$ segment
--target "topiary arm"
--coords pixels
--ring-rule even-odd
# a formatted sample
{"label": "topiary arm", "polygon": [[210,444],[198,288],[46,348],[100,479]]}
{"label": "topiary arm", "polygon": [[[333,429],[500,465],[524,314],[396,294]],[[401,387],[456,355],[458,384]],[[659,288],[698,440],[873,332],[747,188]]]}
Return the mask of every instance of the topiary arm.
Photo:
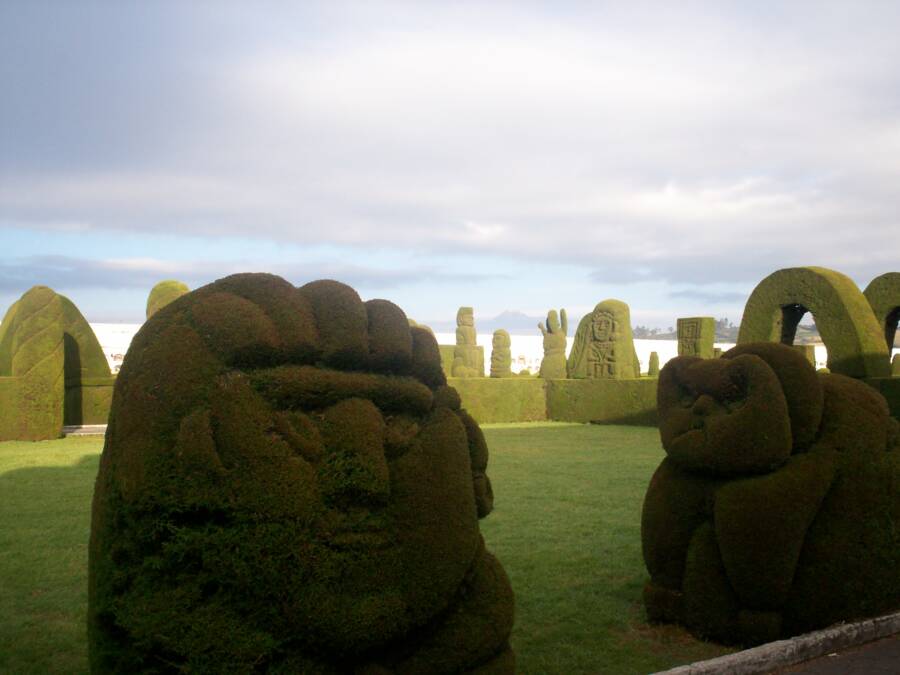
{"label": "topiary arm", "polygon": [[567,335],[568,325],[566,310],[564,308],[560,310],[561,332],[563,336]]}

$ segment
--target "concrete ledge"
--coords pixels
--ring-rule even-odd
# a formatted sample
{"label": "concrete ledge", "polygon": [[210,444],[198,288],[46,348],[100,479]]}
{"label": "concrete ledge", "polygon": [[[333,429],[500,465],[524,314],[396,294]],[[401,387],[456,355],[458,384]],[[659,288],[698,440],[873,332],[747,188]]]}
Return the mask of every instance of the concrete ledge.
{"label": "concrete ledge", "polygon": [[106,435],[107,424],[95,424],[93,425],[74,425],[64,426],[62,430],[62,435],[67,436]]}
{"label": "concrete ledge", "polygon": [[886,637],[900,632],[900,612],[848,624],[840,624],[821,630],[766,644],[739,652],[663,671],[660,675],[708,675],[724,673],[745,675],[766,673],[820,657],[831,653]]}

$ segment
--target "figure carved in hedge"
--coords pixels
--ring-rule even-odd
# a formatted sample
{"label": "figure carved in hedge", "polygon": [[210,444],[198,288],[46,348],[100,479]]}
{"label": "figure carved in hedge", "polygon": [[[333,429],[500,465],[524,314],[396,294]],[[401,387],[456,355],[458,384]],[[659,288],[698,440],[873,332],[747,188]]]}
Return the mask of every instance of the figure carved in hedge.
{"label": "figure carved in hedge", "polygon": [[636,378],[640,376],[639,362],[634,348],[629,309],[626,303],[613,299],[608,299],[596,305],[592,313],[582,318],[575,335],[573,348],[567,362],[568,378],[596,378],[625,379]]}
{"label": "figure carved in hedge", "polygon": [[509,333],[506,330],[500,329],[493,332],[492,343],[492,350],[490,360],[490,376],[493,378],[500,378],[511,377],[513,374],[511,370],[511,341]]}
{"label": "figure carved in hedge", "polygon": [[649,356],[648,377],[659,377],[660,368],[659,363],[659,357],[657,351],[652,351]]}
{"label": "figure carved in hedge", "polygon": [[188,293],[191,290],[183,283],[176,280],[165,280],[159,282],[152,288],[148,297],[146,308],[146,318],[148,318],[164,307],[183,295]]}
{"label": "figure carved in hedge", "polygon": [[818,374],[800,352],[778,343],[749,343],[735,347],[715,361],[679,356],[665,365],[660,376],[658,394],[661,439],[667,455],[651,480],[642,511],[643,556],[652,578],[643,592],[649,619],[683,623],[697,635],[729,643],[754,644],[900,608],[900,493],[900,451],[897,447],[897,421],[890,417],[885,399],[870,386],[839,374]]}
{"label": "figure carved in hedge", "polygon": [[563,379],[567,378],[566,361],[567,333],[568,326],[566,310],[561,308],[558,316],[556,310],[549,310],[545,324],[538,322],[538,326],[543,336],[543,344],[544,356],[540,365],[539,376],[546,379]]}
{"label": "figure carved in hedge", "polygon": [[460,307],[457,314],[456,344],[452,369],[452,377],[484,377],[484,359],[483,350],[476,344],[476,330],[474,324],[474,313],[472,307]]}
{"label": "figure carved in hedge", "polygon": [[134,338],[120,373],[94,495],[89,562],[89,641],[92,672],[239,672],[322,673],[367,672],[511,673],[515,663],[508,645],[514,598],[503,568],[485,548],[477,521],[493,508],[484,437],[441,372],[437,345],[431,333],[412,326],[398,306],[380,299],[363,303],[351,287],[332,281],[315,281],[298,289],[276,276],[244,273],[220,280],[183,297],[176,306],[151,318]]}
{"label": "figure carved in hedge", "polygon": [[677,318],[678,356],[697,356],[701,358],[714,358],[715,320],[711,317]]}

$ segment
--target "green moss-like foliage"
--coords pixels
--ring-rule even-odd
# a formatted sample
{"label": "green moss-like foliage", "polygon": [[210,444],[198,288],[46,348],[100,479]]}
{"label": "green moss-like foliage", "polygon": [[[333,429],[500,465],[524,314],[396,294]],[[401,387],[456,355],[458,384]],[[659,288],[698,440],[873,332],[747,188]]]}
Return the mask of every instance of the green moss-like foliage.
{"label": "green moss-like foliage", "polygon": [[159,282],[151,289],[146,306],[146,318],[149,319],[152,315],[178,298],[190,292],[189,286],[177,280],[165,280]]}
{"label": "green moss-like foliage", "polygon": [[569,378],[577,378],[630,379],[640,377],[639,362],[635,352],[628,305],[620,300],[608,299],[597,304],[592,313],[582,318],[575,335],[572,351],[567,361],[567,373]]}
{"label": "green moss-like foliage", "polygon": [[882,328],[886,345],[889,353],[893,349],[900,313],[900,272],[889,272],[873,279],[863,291],[865,297],[872,309],[877,321]]}
{"label": "green moss-like foliage", "polygon": [[460,409],[459,396],[446,384],[433,334],[410,325],[400,309],[383,300],[363,303],[350,287],[332,281],[314,282],[299,289],[272,275],[235,275],[194,291],[146,322],[132,342],[116,385],[107,438],[95,487],[89,555],[89,642],[92,672],[458,672],[512,672],[513,658],[507,642],[512,623],[513,595],[501,566],[484,548],[477,521],[491,510],[493,496],[486,473],[487,448],[476,422]]}
{"label": "green moss-like foliage", "polygon": [[900,354],[896,354],[892,357],[891,364],[891,375],[894,377],[900,376]]}
{"label": "green moss-like foliage", "polygon": [[545,323],[539,323],[538,327],[543,336],[543,346],[544,356],[540,365],[539,376],[546,379],[561,379],[567,377],[566,353],[568,323],[565,309],[561,309],[558,316],[556,310],[549,310]]}
{"label": "green moss-like foliage", "polygon": [[64,423],[83,424],[86,416],[104,421],[104,395],[94,396],[85,404],[82,388],[83,380],[90,378],[103,380],[108,388],[111,378],[108,364],[94,333],[82,315],[71,301],[44,286],[36,286],[24,294],[7,312],[0,331],[0,377],[10,377],[10,404],[0,411],[0,440],[41,440],[59,437]]}
{"label": "green moss-like foliage", "polygon": [[656,407],[656,381],[644,378],[629,380],[589,379],[546,380],[546,393],[547,419],[570,422],[638,425],[645,426],[656,426],[658,418]]}
{"label": "green moss-like foliage", "polygon": [[460,307],[457,314],[456,345],[454,351],[454,357],[451,371],[453,377],[484,377],[484,356],[483,349],[477,346],[476,339],[477,335],[475,330],[473,307]]}
{"label": "green moss-like foliage", "polygon": [[713,317],[692,317],[688,318],[677,318],[678,356],[696,356],[707,359],[715,356],[714,350],[715,332],[715,321]]}
{"label": "green moss-like foliage", "polygon": [[828,368],[832,372],[853,377],[879,377],[888,375],[889,361],[885,345],[884,330],[876,319],[866,298],[851,279],[835,271],[819,267],[802,267],[778,270],[762,280],[753,291],[745,307],[738,338],[738,344],[763,341],[791,344],[803,314],[808,311],[813,314],[822,339],[828,350]]}
{"label": "green moss-like foliage", "polygon": [[547,403],[544,380],[533,377],[514,377],[510,378],[451,378],[450,382],[453,388],[459,392],[462,404],[469,414],[480,423],[547,421]]}
{"label": "green moss-like foliage", "polygon": [[645,498],[642,525],[643,554],[651,577],[644,594],[650,620],[683,622],[694,634],[728,643],[753,644],[826,626],[836,621],[864,617],[900,608],[900,533],[895,526],[900,514],[900,453],[896,421],[889,417],[885,400],[869,385],[840,375],[818,374],[801,353],[784,344],[742,344],[712,362],[686,356],[671,360],[661,371],[658,393],[661,437],[667,456],[654,475]]}
{"label": "green moss-like foliage", "polygon": [[648,373],[648,377],[652,377],[655,378],[659,377],[660,368],[658,352],[652,351],[649,356]]}
{"label": "green moss-like foliage", "polygon": [[506,330],[500,329],[494,332],[492,339],[492,346],[490,370],[490,377],[495,378],[504,378],[512,376],[511,365],[511,341],[509,333]]}

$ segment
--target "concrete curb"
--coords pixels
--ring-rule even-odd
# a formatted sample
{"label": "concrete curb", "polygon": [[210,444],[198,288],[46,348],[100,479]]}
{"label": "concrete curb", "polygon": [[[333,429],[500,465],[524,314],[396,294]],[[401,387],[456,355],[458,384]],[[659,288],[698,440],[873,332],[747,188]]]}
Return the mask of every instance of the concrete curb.
{"label": "concrete curb", "polygon": [[106,423],[101,425],[76,425],[64,426],[62,430],[62,436],[77,436],[100,435],[104,435],[107,428]]}
{"label": "concrete curb", "polygon": [[821,630],[766,644],[739,652],[674,668],[657,675],[709,675],[723,673],[746,675],[768,673],[850,647],[856,646],[900,632],[900,612],[848,624],[840,624]]}

